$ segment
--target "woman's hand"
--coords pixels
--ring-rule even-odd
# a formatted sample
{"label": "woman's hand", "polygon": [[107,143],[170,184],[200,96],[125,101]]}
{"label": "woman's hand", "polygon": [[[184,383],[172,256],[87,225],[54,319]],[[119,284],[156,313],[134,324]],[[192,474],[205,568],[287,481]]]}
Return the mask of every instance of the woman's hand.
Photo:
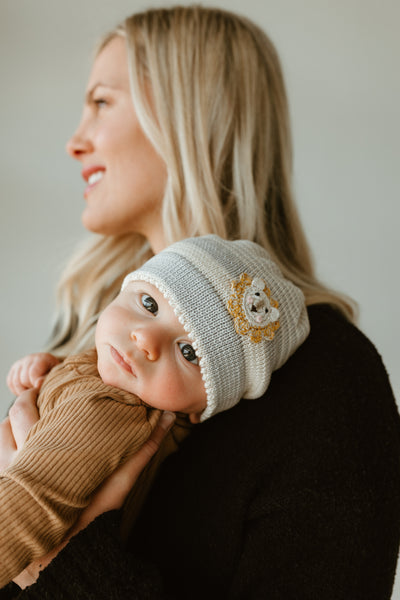
{"label": "woman's hand", "polygon": [[31,388],[35,388],[39,389],[43,382],[45,375],[56,365],[60,362],[60,359],[48,353],[35,353],[18,360],[12,366],[7,376],[7,384],[12,393],[18,396],[24,391]]}
{"label": "woman's hand", "polygon": [[8,467],[24,443],[27,435],[30,429],[39,419],[39,415],[36,402],[38,391],[34,389],[30,389],[25,391],[17,397],[14,403],[10,409],[8,417],[0,423],[0,471]]}
{"label": "woman's hand", "polygon": [[165,435],[172,425],[176,416],[170,412],[164,412],[160,418],[157,426],[150,437],[138,452],[129,459],[121,466],[100,486],[87,507],[81,514],[78,520],[62,543],[44,557],[33,562],[13,580],[21,589],[35,583],[40,573],[64,547],[70,539],[102,513],[112,510],[121,508],[126,497],[138,478],[143,469],[158,449]]}

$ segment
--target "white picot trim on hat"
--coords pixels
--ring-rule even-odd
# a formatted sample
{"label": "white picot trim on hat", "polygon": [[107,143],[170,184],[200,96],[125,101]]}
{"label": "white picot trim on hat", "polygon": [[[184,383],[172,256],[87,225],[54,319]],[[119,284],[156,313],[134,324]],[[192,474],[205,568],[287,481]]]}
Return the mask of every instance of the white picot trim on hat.
{"label": "white picot trim on hat", "polygon": [[280,326],[279,317],[278,302],[271,297],[271,292],[264,280],[258,277],[253,279],[246,273],[242,273],[239,280],[233,280],[231,283],[232,294],[228,300],[227,305],[228,310],[234,319],[234,323],[236,332],[241,335],[248,335],[253,343],[258,343],[264,338],[271,340],[273,339],[276,331]]}

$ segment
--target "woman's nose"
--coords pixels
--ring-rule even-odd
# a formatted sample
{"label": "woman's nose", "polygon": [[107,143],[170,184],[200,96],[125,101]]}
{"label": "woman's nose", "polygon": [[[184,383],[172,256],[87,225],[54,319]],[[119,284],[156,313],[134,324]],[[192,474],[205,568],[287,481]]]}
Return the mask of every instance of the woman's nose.
{"label": "woman's nose", "polygon": [[86,135],[78,128],[78,129],[66,144],[66,150],[69,155],[73,158],[79,160],[86,154],[93,151],[93,145],[89,137]]}
{"label": "woman's nose", "polygon": [[135,343],[137,348],[145,354],[146,359],[152,361],[156,361],[160,357],[161,351],[161,336],[159,332],[151,330],[151,328],[144,328],[142,329],[137,329],[132,331],[130,336],[132,341]]}

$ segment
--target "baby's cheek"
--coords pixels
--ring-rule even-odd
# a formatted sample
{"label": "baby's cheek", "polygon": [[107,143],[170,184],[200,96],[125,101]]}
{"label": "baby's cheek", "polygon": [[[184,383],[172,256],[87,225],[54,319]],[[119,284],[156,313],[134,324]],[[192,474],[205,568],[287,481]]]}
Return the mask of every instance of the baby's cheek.
{"label": "baby's cheek", "polygon": [[188,392],[185,380],[180,374],[175,371],[171,371],[162,374],[155,382],[155,387],[154,391],[159,400],[162,404],[161,408],[174,411],[184,410]]}
{"label": "baby's cheek", "polygon": [[112,378],[112,371],[111,366],[108,361],[104,360],[101,350],[98,353],[98,361],[97,366],[99,374],[103,382],[108,385],[114,385]]}

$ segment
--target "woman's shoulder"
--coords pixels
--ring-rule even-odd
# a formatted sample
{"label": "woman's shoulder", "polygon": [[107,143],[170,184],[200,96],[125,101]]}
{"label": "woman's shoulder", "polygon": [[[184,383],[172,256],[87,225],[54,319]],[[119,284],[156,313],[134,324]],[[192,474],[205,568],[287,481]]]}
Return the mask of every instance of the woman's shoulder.
{"label": "woman's shoulder", "polygon": [[267,402],[275,402],[291,411],[294,403],[304,410],[317,411],[325,418],[329,416],[338,421],[338,427],[341,421],[355,423],[364,418],[387,420],[399,427],[398,411],[387,372],[380,355],[374,345],[359,328],[350,322],[338,311],[327,305],[315,305],[308,308],[311,328],[309,337],[280,370],[274,372],[270,387],[262,398]]}
{"label": "woman's shoulder", "polygon": [[314,385],[326,383],[328,378],[334,389],[342,387],[349,389],[362,388],[367,384],[375,389],[391,394],[389,379],[381,357],[375,346],[361,330],[347,319],[336,309],[328,305],[319,304],[311,306],[308,310],[311,328],[309,337],[295,354],[294,359],[288,366],[292,371],[294,376],[299,370],[299,377],[303,379],[304,371],[313,376]]}
{"label": "woman's shoulder", "polygon": [[[272,443],[276,452],[278,448],[284,449],[288,444],[293,448],[298,443],[298,453],[308,445],[313,453],[331,440],[335,440],[335,444],[356,442],[368,446],[373,438],[382,443],[390,438],[399,449],[400,433],[400,418],[387,373],[381,358],[373,344],[359,329],[333,308],[326,305],[316,305],[308,308],[311,327],[310,335],[282,367],[273,373],[269,387],[260,399],[252,400],[243,400],[234,408],[211,419],[200,427],[206,426],[203,431],[195,430],[193,437],[201,439],[206,432],[208,440],[214,433],[216,438],[223,428],[223,436],[226,441],[232,436],[233,444],[244,445],[240,440],[249,436],[253,441],[258,438],[260,456]],[[253,455],[253,450],[245,443],[246,450]]]}
{"label": "woman's shoulder", "polygon": [[339,350],[340,354],[347,355],[356,351],[361,353],[365,359],[368,355],[373,359],[377,359],[381,362],[380,358],[374,345],[360,329],[346,318],[340,311],[329,305],[325,304],[318,304],[308,307],[308,311],[311,329],[310,338],[312,347],[316,346],[325,347],[327,353],[337,352]]}

